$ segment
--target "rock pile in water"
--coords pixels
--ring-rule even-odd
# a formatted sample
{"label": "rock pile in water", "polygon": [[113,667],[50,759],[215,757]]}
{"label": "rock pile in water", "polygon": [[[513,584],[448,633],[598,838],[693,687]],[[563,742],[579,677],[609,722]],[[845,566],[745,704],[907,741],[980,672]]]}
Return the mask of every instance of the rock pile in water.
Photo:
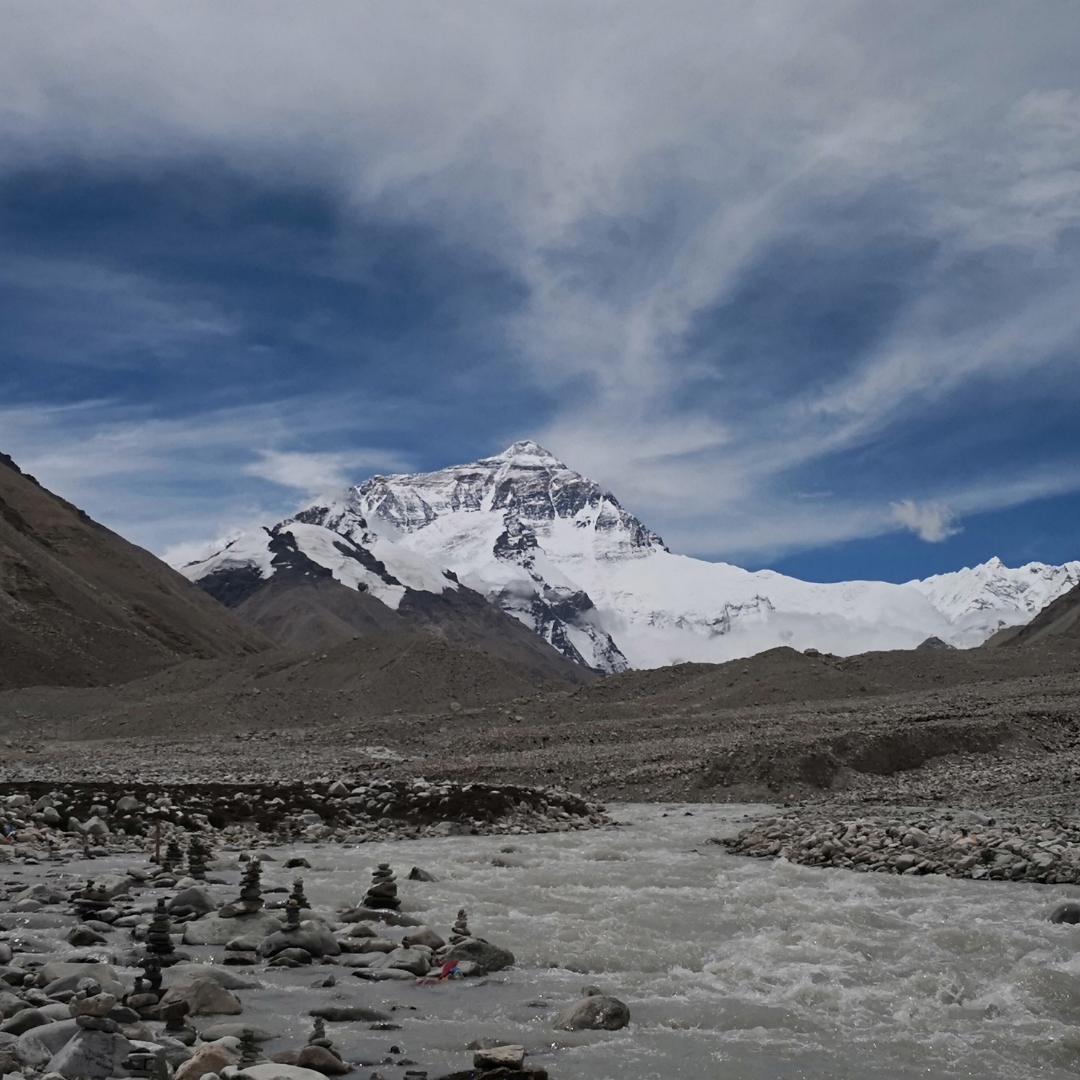
{"label": "rock pile in water", "polygon": [[808,812],[756,821],[736,836],[718,841],[733,853],[764,858],[781,858],[807,866],[836,867],[855,871],[912,875],[937,874],[975,879],[1025,881],[1049,884],[1080,883],[1080,821],[1064,822],[1059,819],[997,822],[994,818],[969,812],[930,811],[918,816],[880,816],[849,819],[824,819]]}
{"label": "rock pile in water", "polygon": [[372,883],[363,899],[364,906],[374,909],[386,909],[395,910],[399,908],[401,902],[397,895],[396,878],[388,863],[380,863],[372,875]]}

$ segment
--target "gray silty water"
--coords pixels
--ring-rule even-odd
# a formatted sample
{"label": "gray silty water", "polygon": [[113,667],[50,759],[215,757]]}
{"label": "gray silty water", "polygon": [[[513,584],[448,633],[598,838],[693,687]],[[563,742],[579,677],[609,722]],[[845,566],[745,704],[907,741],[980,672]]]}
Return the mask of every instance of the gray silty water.
{"label": "gray silty water", "polygon": [[[306,1013],[316,1002],[345,1001],[397,1009],[400,1031],[372,1032],[363,1024],[331,1024],[331,1035],[348,1057],[380,1061],[393,1045],[434,1075],[471,1064],[464,1044],[483,1035],[522,1043],[555,1080],[631,1080],[678,1077],[766,1078],[1075,1077],[1080,1069],[1080,927],[1050,925],[1045,916],[1056,901],[1078,896],[1076,888],[858,874],[734,857],[706,841],[735,832],[758,807],[633,805],[613,808],[626,827],[601,831],[524,836],[456,837],[343,848],[322,844],[287,849],[313,863],[304,873],[306,893],[317,907],[359,901],[375,862],[390,861],[399,874],[403,908],[445,933],[459,906],[467,908],[472,931],[514,950],[518,964],[478,985],[471,981],[435,985],[367,984],[338,967],[259,972],[267,991],[240,992],[248,1018],[286,1036],[269,1049],[295,1044],[310,1029]],[[592,983],[630,1003],[633,1023],[620,1032],[559,1033],[551,1030],[550,1017]],[[437,875],[434,884],[402,880],[413,864]],[[268,865],[265,877],[287,884],[293,873]],[[338,980],[334,988],[312,988],[331,972]],[[403,1074],[404,1068],[378,1066],[388,1078]]]}

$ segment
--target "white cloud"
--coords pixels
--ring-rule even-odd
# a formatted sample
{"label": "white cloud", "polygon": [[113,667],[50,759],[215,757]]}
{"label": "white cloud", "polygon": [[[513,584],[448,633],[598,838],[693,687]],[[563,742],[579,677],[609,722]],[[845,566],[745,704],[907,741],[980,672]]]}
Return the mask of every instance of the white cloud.
{"label": "white cloud", "polygon": [[258,450],[259,460],[245,466],[243,470],[246,475],[258,477],[297,491],[309,499],[334,496],[356,481],[356,477],[374,469],[389,471],[403,471],[402,458],[384,451],[370,450],[336,453],[308,453],[293,451],[262,450]]}
{"label": "white cloud", "polygon": [[939,543],[962,531],[949,507],[941,503],[917,503],[912,500],[905,500],[891,505],[892,518],[896,523],[913,532],[926,542]]}
{"label": "white cloud", "polygon": [[[587,384],[535,436],[575,466],[606,483],[675,545],[702,552],[821,543],[903,526],[931,541],[955,528],[944,504],[971,512],[993,501],[992,484],[951,491],[939,507],[932,477],[913,478],[913,498],[885,511],[879,501],[819,500],[799,506],[776,491],[783,473],[860,445],[918,400],[935,400],[978,378],[1034,369],[1080,334],[1075,279],[1067,278],[1018,311],[1002,311],[971,329],[944,332],[948,314],[934,291],[901,315],[889,336],[854,370],[741,417],[714,417],[681,396],[692,376],[676,345],[700,309],[722,296],[752,258],[821,194],[857,196],[880,183],[912,188],[942,259],[1016,243],[1049,260],[1061,229],[1080,223],[1075,145],[1080,123],[1075,56],[1080,30],[1072,5],[984,4],[951,8],[924,0],[895,5],[829,0],[635,2],[564,0],[515,5],[467,0],[394,4],[323,0],[317,14],[286,0],[184,0],[166,5],[0,0],[6,16],[0,66],[0,140],[9,163],[69,153],[92,159],[217,154],[237,168],[331,179],[352,201],[399,219],[422,220],[494,253],[527,282],[531,300],[512,328],[527,375],[550,391],[575,378]],[[105,421],[54,440],[61,414],[38,446],[28,434],[29,463],[71,491],[96,477],[151,473],[181,454],[194,477],[249,476],[310,496],[354,478],[357,470],[408,466],[390,450],[339,452],[297,450],[321,418],[269,407],[180,422]],[[581,228],[596,219],[642,216],[668,184],[700,208],[634,284],[606,290],[550,256],[575,246]],[[228,321],[194,308],[183,323],[193,335],[227,334]],[[149,323],[178,319],[154,295],[138,301],[136,315]],[[622,254],[607,257],[617,278]]]}

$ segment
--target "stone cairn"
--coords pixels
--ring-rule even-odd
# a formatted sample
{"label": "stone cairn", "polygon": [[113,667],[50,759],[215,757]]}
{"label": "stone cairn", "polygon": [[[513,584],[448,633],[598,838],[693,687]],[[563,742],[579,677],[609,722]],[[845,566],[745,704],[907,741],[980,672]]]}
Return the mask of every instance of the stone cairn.
{"label": "stone cairn", "polygon": [[372,875],[372,883],[363,901],[365,907],[376,909],[397,909],[401,902],[397,895],[396,879],[388,863],[380,863]]}
{"label": "stone cairn", "polygon": [[300,919],[301,911],[300,904],[296,901],[295,897],[290,897],[285,907],[285,931],[294,931],[300,928]]}
{"label": "stone cairn", "polygon": [[209,853],[203,841],[198,837],[193,837],[190,843],[188,851],[188,875],[197,880],[206,880],[206,861]]}
{"label": "stone cairn", "polygon": [[240,895],[238,899],[222,907],[218,913],[220,917],[234,917],[247,914],[257,913],[263,906],[261,886],[261,862],[256,856],[248,860],[241,882]]}
{"label": "stone cairn", "polygon": [[253,1031],[249,1028],[244,1028],[240,1035],[240,1054],[239,1069],[243,1069],[258,1064],[263,1058]]}
{"label": "stone cairn", "polygon": [[313,1024],[313,1029],[307,1041],[307,1045],[312,1045],[321,1046],[327,1049],[332,1049],[332,1042],[327,1036],[325,1022],[322,1017],[316,1017]]}
{"label": "stone cairn", "polygon": [[178,868],[183,864],[184,858],[183,850],[175,836],[169,839],[167,844],[162,866],[163,870],[167,872],[171,872]]}
{"label": "stone cairn", "polygon": [[141,959],[138,966],[142,969],[143,975],[136,977],[133,994],[150,994],[160,998],[162,978],[162,967],[160,958],[155,953],[148,953],[148,955]]}
{"label": "stone cairn", "polygon": [[456,945],[466,940],[470,939],[472,935],[467,924],[467,914],[465,909],[459,909],[456,920],[452,927],[449,940],[451,945]]}
{"label": "stone cairn", "polygon": [[171,920],[167,912],[164,898],[159,898],[154,913],[153,918],[147,933],[147,949],[164,963],[168,963],[174,952],[174,948],[170,934],[171,930]]}
{"label": "stone cairn", "polygon": [[98,886],[94,881],[89,881],[83,890],[74,896],[72,901],[79,919],[92,918],[97,913],[111,906],[111,899],[106,888]]}
{"label": "stone cairn", "polygon": [[304,892],[303,885],[303,878],[298,876],[292,881],[293,888],[289,898],[296,901],[300,908],[310,908],[310,904]]}

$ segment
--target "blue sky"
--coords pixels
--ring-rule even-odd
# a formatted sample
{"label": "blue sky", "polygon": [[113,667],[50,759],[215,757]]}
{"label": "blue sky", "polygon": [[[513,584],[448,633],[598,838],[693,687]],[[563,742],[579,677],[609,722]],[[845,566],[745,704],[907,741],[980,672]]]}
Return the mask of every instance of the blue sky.
{"label": "blue sky", "polygon": [[1009,563],[1080,558],[1080,80],[1080,12],[1068,4],[725,3],[322,3],[315,14],[276,0],[155,4],[0,3],[0,449],[114,529],[173,559],[236,528],[283,517],[313,497],[378,472],[440,468],[532,437],[612,491],[677,551],[823,579],[921,577],[999,555]]}

